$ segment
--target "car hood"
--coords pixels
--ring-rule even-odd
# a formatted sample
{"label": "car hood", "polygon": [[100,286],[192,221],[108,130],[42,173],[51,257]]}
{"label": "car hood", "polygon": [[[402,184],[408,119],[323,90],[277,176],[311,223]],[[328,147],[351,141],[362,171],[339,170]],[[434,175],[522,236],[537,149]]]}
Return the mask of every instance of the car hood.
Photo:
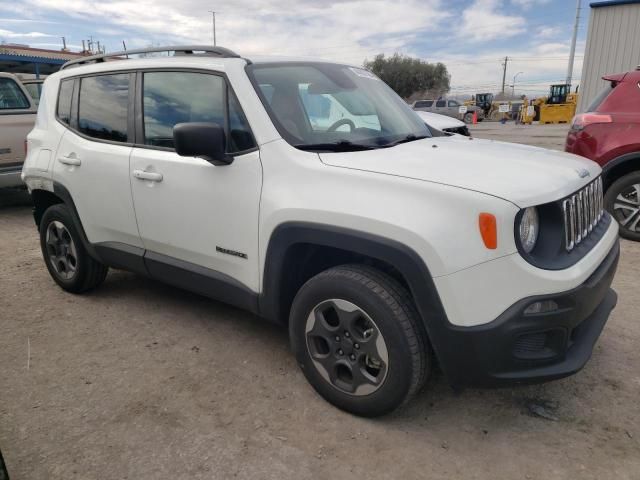
{"label": "car hood", "polygon": [[454,118],[447,116],[430,112],[419,111],[414,112],[421,118],[421,120],[430,126],[435,128],[439,130],[443,130],[447,128],[458,128],[466,126],[463,122]]}
{"label": "car hood", "polygon": [[365,151],[320,153],[321,161],[327,165],[402,177],[448,185],[480,192],[505,199],[522,208],[542,204],[566,197],[597,177],[601,170],[596,163],[576,155],[523,145],[458,136],[429,138],[401,144],[394,147]]}

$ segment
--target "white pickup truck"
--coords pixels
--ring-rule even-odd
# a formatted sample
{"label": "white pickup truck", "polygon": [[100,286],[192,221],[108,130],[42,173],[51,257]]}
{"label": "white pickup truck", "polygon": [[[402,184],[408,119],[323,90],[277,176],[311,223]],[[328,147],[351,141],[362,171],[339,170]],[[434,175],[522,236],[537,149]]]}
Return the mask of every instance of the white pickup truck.
{"label": "white pickup truck", "polygon": [[36,118],[37,106],[24,86],[16,76],[8,73],[0,73],[0,188],[23,185],[20,175],[25,156],[26,136],[33,128]]}

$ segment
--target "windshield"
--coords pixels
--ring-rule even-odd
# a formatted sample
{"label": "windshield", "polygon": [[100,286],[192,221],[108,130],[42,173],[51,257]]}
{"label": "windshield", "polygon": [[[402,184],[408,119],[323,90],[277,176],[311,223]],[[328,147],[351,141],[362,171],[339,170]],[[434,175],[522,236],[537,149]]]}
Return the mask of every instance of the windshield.
{"label": "windshield", "polygon": [[383,82],[367,70],[342,65],[322,63],[280,63],[276,64],[252,65],[247,68],[249,76],[272,120],[283,138],[295,147],[307,150],[320,151],[354,150],[389,147],[399,143],[431,136],[429,130],[405,102]]}

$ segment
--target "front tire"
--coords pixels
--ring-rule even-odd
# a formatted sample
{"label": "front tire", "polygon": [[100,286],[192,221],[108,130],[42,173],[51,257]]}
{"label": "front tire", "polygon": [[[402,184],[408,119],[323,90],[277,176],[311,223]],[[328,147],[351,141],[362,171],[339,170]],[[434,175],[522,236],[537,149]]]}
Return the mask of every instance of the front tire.
{"label": "front tire", "polygon": [[316,391],[328,401],[339,408],[357,415],[372,417],[386,414],[405,403],[424,385],[431,367],[431,357],[428,342],[409,294],[395,279],[369,266],[346,265],[329,269],[310,279],[298,292],[293,303],[290,316],[290,337],[293,351],[304,374]]}
{"label": "front tire", "polygon": [[624,238],[635,241],[640,241],[640,172],[633,172],[616,180],[607,190],[605,196],[605,207],[613,216],[620,226],[620,235]]}
{"label": "front tire", "polygon": [[72,217],[67,207],[61,203],[50,207],[43,214],[40,224],[40,244],[45,263],[50,274],[56,283],[65,290],[74,293],[81,293],[93,289],[102,283],[106,277],[109,268],[91,257],[84,247],[80,236],[74,225]]}

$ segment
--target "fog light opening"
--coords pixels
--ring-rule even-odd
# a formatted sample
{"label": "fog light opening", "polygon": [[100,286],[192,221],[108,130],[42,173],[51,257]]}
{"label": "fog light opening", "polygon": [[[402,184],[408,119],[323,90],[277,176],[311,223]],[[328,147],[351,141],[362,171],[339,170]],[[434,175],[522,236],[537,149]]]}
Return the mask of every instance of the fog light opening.
{"label": "fog light opening", "polygon": [[553,300],[545,300],[532,303],[524,310],[524,315],[533,315],[547,313],[555,311],[559,308],[557,303]]}

